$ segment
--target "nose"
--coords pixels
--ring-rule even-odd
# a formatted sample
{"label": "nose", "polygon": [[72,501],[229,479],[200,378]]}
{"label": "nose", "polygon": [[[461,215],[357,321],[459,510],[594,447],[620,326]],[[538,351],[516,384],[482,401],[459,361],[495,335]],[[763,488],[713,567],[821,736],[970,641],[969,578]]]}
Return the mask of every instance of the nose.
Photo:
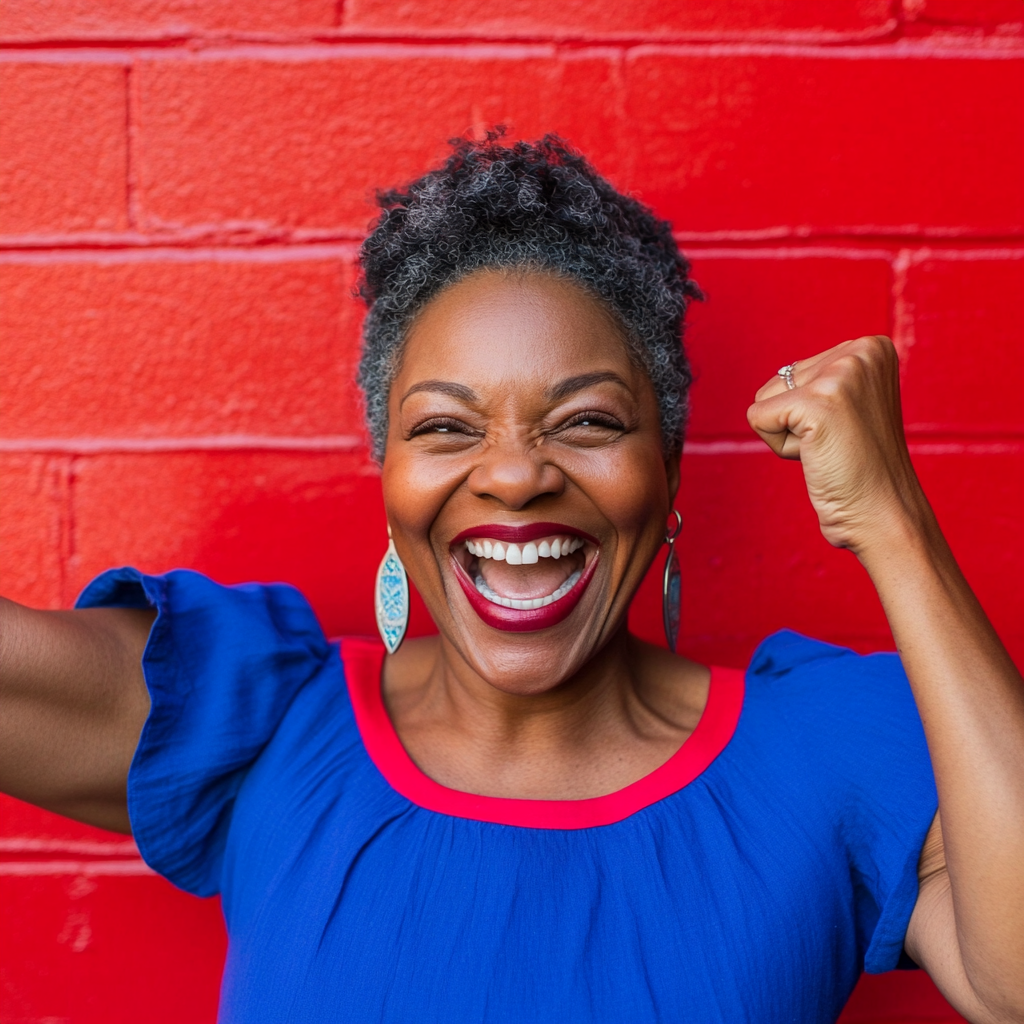
{"label": "nose", "polygon": [[550,463],[538,449],[514,444],[499,445],[490,448],[481,463],[474,468],[467,481],[471,491],[475,496],[494,499],[511,510],[520,510],[540,496],[558,496],[564,491],[565,479],[561,469]]}

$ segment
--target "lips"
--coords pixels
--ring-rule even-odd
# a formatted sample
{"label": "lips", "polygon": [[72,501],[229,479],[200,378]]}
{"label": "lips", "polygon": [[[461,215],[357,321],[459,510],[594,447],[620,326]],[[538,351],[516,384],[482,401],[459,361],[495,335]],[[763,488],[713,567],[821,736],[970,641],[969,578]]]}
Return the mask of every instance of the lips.
{"label": "lips", "polygon": [[596,538],[582,530],[562,524],[547,522],[537,522],[518,526],[513,526],[498,524],[485,524],[467,529],[458,534],[451,542],[453,546],[470,539],[485,537],[512,543],[524,543],[548,536],[565,535],[582,538],[597,547],[599,543]]}
{"label": "lips", "polygon": [[586,532],[557,523],[540,522],[514,526],[499,524],[485,524],[462,531],[451,543],[453,569],[457,579],[473,609],[484,622],[497,629],[514,632],[534,631],[548,628],[564,620],[575,608],[593,577],[598,559],[598,540]]}

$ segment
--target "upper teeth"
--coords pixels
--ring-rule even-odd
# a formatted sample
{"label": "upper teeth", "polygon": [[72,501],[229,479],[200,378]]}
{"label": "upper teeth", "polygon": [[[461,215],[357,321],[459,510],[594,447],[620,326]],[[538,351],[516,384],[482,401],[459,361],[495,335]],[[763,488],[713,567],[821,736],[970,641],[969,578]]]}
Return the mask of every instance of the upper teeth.
{"label": "upper teeth", "polygon": [[583,547],[584,541],[577,537],[556,537],[538,542],[528,542],[521,546],[513,543],[506,543],[486,539],[466,541],[466,548],[472,554],[478,557],[507,562],[514,565],[523,564],[534,564],[542,557],[550,557],[558,559]]}

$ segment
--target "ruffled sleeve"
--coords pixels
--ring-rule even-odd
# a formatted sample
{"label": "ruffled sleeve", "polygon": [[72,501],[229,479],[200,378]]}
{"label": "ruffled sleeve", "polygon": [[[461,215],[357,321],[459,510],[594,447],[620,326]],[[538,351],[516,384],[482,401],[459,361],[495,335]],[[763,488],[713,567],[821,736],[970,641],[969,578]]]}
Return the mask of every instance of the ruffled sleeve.
{"label": "ruffled sleeve", "polygon": [[937,811],[937,794],[924,732],[910,687],[898,655],[883,653],[864,656],[784,630],[767,639],[756,652],[748,675],[771,688],[789,728],[790,742],[801,749],[818,798],[834,822],[848,859],[857,927],[866,972],[879,973],[910,964],[903,955],[904,938],[918,894],[917,866],[924,839]]}
{"label": "ruffled sleeve", "polygon": [[153,577],[125,567],[107,572],[95,579],[80,596],[76,607],[152,607],[158,611],[142,661],[152,704],[128,776],[128,808],[134,836],[145,862],[178,886],[199,896],[219,892],[222,859],[235,798],[248,770],[280,724],[298,690],[321,669],[331,650],[307,601],[293,588],[283,585],[222,586],[197,573],[181,569]]}

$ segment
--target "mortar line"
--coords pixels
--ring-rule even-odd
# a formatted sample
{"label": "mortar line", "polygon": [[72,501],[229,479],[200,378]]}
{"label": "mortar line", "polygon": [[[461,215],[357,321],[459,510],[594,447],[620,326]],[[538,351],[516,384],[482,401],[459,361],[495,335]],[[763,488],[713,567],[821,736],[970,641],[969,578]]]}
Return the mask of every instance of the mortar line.
{"label": "mortar line", "polygon": [[0,861],[0,876],[15,877],[52,876],[56,875],[105,876],[156,876],[156,872],[140,858],[127,858],[112,860],[68,860]]}
{"label": "mortar line", "polygon": [[38,249],[0,249],[0,264],[38,264],[85,263],[112,264],[146,262],[223,262],[268,263],[299,262],[328,259],[353,260],[358,252],[359,242],[334,243],[298,243],[291,245],[236,246],[226,245],[169,245],[165,242],[159,245],[110,248],[77,247]]}
{"label": "mortar line", "polygon": [[107,841],[43,838],[31,836],[0,837],[0,856],[14,854],[37,854],[54,853],[77,854],[81,856],[132,857],[139,858],[139,851],[135,841],[131,839]]}
{"label": "mortar line", "polygon": [[519,59],[530,56],[556,58],[561,50],[596,47],[621,50],[630,59],[652,55],[704,57],[758,56],[860,61],[906,59],[1018,60],[1024,57],[1024,40],[1018,36],[962,37],[954,41],[936,43],[927,38],[856,41],[844,38],[831,41],[759,39],[748,34],[729,37],[639,37],[538,35],[534,36],[430,36],[344,33],[305,37],[183,36],[171,40],[129,39],[0,42],[0,62],[70,63],[85,62],[127,63],[133,59],[193,61],[251,59],[286,61],[371,57],[411,58],[428,57]]}
{"label": "mortar line", "polygon": [[890,287],[890,309],[892,340],[899,358],[899,368],[901,381],[905,379],[911,350],[915,340],[915,328],[913,310],[907,299],[906,294],[913,254],[909,249],[901,249],[892,263]]}
{"label": "mortar line", "polygon": [[[70,456],[69,489],[73,497],[75,462],[79,457],[112,454],[164,454],[180,452],[241,452],[278,451],[299,453],[358,454],[367,451],[366,441],[359,434],[298,437],[262,435],[224,434],[220,435],[171,437],[81,437],[54,438],[0,438],[0,453],[59,454]],[[73,542],[68,553],[74,554]],[[72,514],[71,527],[73,531],[74,518]]]}
{"label": "mortar line", "polygon": [[[648,33],[622,32],[592,33],[567,31],[532,32],[465,32],[433,30],[374,31],[344,27],[344,0],[336,0],[334,16],[339,22],[335,27],[317,31],[270,32],[192,31],[129,35],[60,36],[0,39],[1,51],[185,49],[260,45],[280,47],[369,45],[440,46],[511,45],[554,45],[568,49],[593,46],[628,48],[645,45],[739,45],[832,47],[882,44],[898,41],[892,19],[879,26],[859,31],[785,30],[739,30],[732,32],[705,31]],[[968,46],[979,46],[978,37],[962,32],[963,42]]]}
{"label": "mortar line", "polygon": [[125,84],[126,184],[126,199],[128,224],[131,229],[137,231],[141,226],[137,208],[137,193],[135,175],[136,154],[135,107],[133,96],[135,71],[134,61],[126,65],[124,73]]}
{"label": "mortar line", "polygon": [[[358,435],[344,435],[312,437],[215,435],[206,437],[116,438],[112,437],[26,438],[0,438],[0,454],[49,454],[69,456],[67,481],[68,501],[66,553],[69,559],[75,557],[76,495],[78,462],[84,458],[108,455],[162,455],[193,452],[240,453],[333,454],[367,456],[369,449],[365,439]],[[948,454],[981,453],[996,451],[1024,451],[1024,432],[1013,430],[966,432],[953,429],[935,434],[909,429],[910,449],[936,449]],[[711,434],[684,441],[684,452],[694,455],[733,454],[747,452],[769,452],[767,446],[755,438]]]}
{"label": "mortar line", "polygon": [[138,229],[138,221],[136,220],[132,193],[133,179],[132,156],[132,130],[131,87],[132,67],[130,62],[125,67],[125,211],[125,215],[128,221],[128,227],[132,230]]}
{"label": "mortar line", "polygon": [[76,553],[77,542],[76,529],[76,512],[78,455],[73,452],[66,461],[65,501],[66,511],[64,518],[64,534],[61,547],[61,607],[72,607],[76,595],[70,593],[70,582],[72,575],[72,566]]}
{"label": "mortar line", "polygon": [[[1024,439],[1008,435],[995,439],[977,440],[929,439],[910,433],[907,443],[911,455],[940,455],[949,456],[972,455],[1024,455]],[[763,441],[756,438],[744,439],[729,439],[684,441],[683,456],[722,456],[752,454],[774,455]]]}
{"label": "mortar line", "polygon": [[[355,258],[366,233],[329,231],[304,237],[286,237],[279,233],[244,238],[228,229],[221,232],[139,233],[102,233],[49,236],[0,236],[0,262],[41,262],[80,259],[141,260],[157,259],[296,260],[322,258]],[[780,258],[806,258],[809,254],[828,253],[862,259],[907,248],[919,254],[916,258],[961,259],[1012,258],[1024,251],[1024,235],[939,232],[927,234],[886,234],[874,233],[845,233],[826,230],[816,233],[770,231],[676,232],[673,237],[687,251],[707,253],[709,257],[754,258],[772,253]]]}

